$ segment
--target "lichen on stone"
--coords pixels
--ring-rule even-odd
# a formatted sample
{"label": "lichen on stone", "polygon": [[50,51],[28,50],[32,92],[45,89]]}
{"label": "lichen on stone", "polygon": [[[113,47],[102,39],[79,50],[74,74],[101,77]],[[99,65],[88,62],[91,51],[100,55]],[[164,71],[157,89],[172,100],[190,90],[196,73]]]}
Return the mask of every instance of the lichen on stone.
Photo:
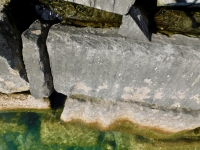
{"label": "lichen on stone", "polygon": [[44,4],[48,7],[55,13],[56,13],[63,18],[62,24],[72,25],[79,26],[102,27],[100,28],[113,27],[119,27],[121,23],[122,19],[122,16],[120,15],[105,11],[90,7],[68,2],[61,0],[40,0],[40,2]]}
{"label": "lichen on stone", "polygon": [[185,9],[165,8],[161,8],[155,15],[154,19],[156,25],[159,30],[159,32],[169,35],[169,36],[175,34],[183,34],[189,36],[191,36],[200,37],[200,12],[199,10],[191,9]]}

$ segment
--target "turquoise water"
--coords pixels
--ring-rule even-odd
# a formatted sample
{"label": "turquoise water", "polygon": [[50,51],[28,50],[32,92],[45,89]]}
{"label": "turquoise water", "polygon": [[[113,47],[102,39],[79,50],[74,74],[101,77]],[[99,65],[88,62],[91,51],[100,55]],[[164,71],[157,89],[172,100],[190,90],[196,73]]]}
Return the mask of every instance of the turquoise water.
{"label": "turquoise water", "polygon": [[199,139],[186,141],[182,139],[176,140],[157,140],[150,138],[146,138],[142,136],[122,132],[112,131],[100,131],[96,129],[86,126],[82,124],[72,123],[62,123],[59,118],[60,113],[53,113],[52,111],[34,112],[30,112],[0,112],[0,150],[142,150],[150,149],[155,150],[159,149],[162,150],[176,150],[181,149],[187,150],[200,149]]}

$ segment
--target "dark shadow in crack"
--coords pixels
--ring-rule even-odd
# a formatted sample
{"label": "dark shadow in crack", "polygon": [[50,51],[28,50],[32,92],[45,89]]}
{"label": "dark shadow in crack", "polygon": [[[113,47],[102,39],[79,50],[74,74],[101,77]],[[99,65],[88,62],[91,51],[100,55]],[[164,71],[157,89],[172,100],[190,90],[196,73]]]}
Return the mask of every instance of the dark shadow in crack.
{"label": "dark shadow in crack", "polygon": [[49,98],[51,106],[51,107],[53,110],[62,109],[64,108],[64,105],[67,98],[67,96],[61,93],[58,93],[55,89],[50,96]]}

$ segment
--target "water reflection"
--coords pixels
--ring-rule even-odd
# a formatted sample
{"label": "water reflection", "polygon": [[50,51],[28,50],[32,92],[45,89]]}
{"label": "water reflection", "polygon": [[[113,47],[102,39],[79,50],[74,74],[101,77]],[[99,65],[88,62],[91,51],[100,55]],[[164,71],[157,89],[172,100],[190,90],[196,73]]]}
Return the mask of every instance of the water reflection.
{"label": "water reflection", "polygon": [[58,150],[56,149],[65,150],[140,150],[144,150],[148,149],[155,150],[159,149],[163,150],[178,149],[200,149],[200,145],[198,141],[177,140],[169,141],[157,140],[127,133],[114,131],[108,131],[102,132],[96,129],[92,128],[80,123],[71,123],[65,124],[61,122],[59,118],[61,111],[53,112],[49,111],[44,112],[8,112],[0,113],[0,122],[1,126],[0,131],[0,150],[25,150],[29,149],[34,150]]}

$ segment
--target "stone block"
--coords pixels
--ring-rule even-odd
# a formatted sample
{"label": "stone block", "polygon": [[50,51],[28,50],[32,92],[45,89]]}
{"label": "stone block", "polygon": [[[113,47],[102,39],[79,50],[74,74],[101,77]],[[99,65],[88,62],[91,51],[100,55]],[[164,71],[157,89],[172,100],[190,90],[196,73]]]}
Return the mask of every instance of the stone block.
{"label": "stone block", "polygon": [[27,73],[29,82],[30,84],[30,91],[32,95],[36,98],[41,98],[50,96],[53,90],[53,85],[51,72],[48,55],[46,48],[46,39],[48,32],[50,26],[47,24],[41,24],[37,21],[36,21],[24,32],[22,36],[23,46],[23,57],[26,68]]}
{"label": "stone block", "polygon": [[[112,109],[110,104],[107,108],[115,110],[111,115],[121,116],[120,119],[131,117],[135,112],[131,112],[131,110],[142,112],[144,106],[148,109],[146,113],[133,117],[132,121],[138,117],[144,118],[140,121],[134,122],[143,125],[150,120],[152,120],[147,124],[153,128],[159,125],[159,129],[165,129],[171,132],[178,132],[182,130],[195,128],[199,126],[199,122],[195,119],[199,117],[200,96],[199,94],[200,54],[198,38],[191,38],[181,35],[176,35],[170,38],[164,35],[158,34],[153,36],[152,42],[145,42],[131,39],[127,39],[117,34],[117,29],[102,29],[82,28],[54,25],[50,30],[47,40],[47,44],[55,90],[74,99],[79,99],[81,103],[88,99],[98,102],[104,101],[101,103],[120,102],[128,104],[122,107],[122,115],[118,114],[118,105],[113,104]],[[182,124],[184,127],[170,125],[163,121],[159,121],[164,116],[171,116],[175,119],[179,119],[173,124]],[[97,110],[101,114],[101,110],[99,110],[97,104],[93,112],[86,108],[81,109],[81,117],[83,114],[84,121],[88,122],[83,111],[89,111],[88,115],[96,115],[92,113]],[[139,107],[135,110],[136,107],[126,108],[127,105],[132,103]],[[79,112],[72,119],[80,119]],[[193,120],[195,123],[190,126],[187,125]],[[104,125],[109,125],[109,122],[103,121]],[[103,117],[113,118],[106,115]],[[70,115],[66,113],[68,119]],[[154,122],[157,118],[159,122]],[[91,103],[92,107],[96,104]],[[126,113],[124,108],[128,109]],[[156,114],[159,110],[160,114]],[[190,115],[191,119],[187,119]],[[180,117],[184,119],[179,120]],[[96,117],[90,116],[92,118]]]}

